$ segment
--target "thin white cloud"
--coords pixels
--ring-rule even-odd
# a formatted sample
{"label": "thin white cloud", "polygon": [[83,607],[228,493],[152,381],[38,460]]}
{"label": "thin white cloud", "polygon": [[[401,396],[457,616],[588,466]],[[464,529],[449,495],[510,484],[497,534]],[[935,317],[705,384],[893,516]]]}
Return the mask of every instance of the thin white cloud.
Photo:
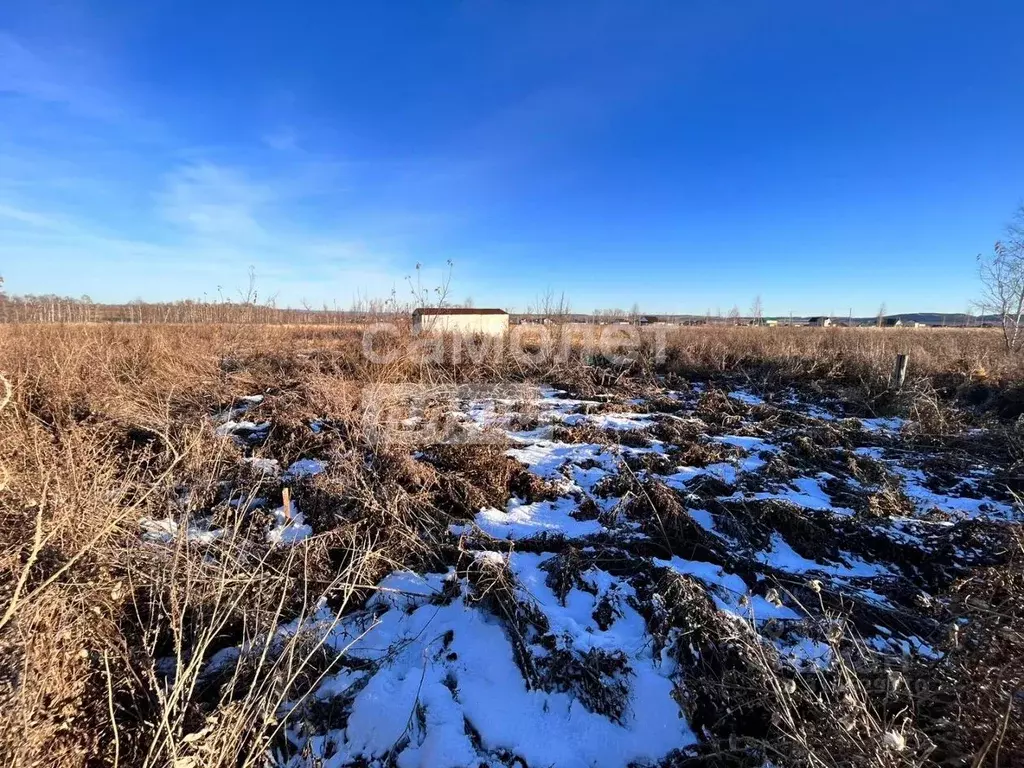
{"label": "thin white cloud", "polygon": [[346,301],[355,295],[386,296],[423,253],[408,255],[409,242],[449,225],[452,216],[438,209],[438,189],[450,189],[450,181],[434,179],[438,167],[421,161],[359,162],[318,155],[299,145],[299,130],[289,125],[266,132],[258,146],[230,144],[197,149],[174,137],[175,124],[160,126],[141,120],[114,69],[87,47],[49,48],[0,30],[0,91],[7,119],[0,121],[0,255],[9,290],[28,293],[92,294],[97,300],[170,299],[199,295],[244,282],[249,266],[254,265],[266,293],[279,293],[282,303]]}
{"label": "thin white cloud", "polygon": [[[408,268],[403,254],[382,249],[357,235],[314,224],[299,225],[290,215],[302,203],[301,181],[286,175],[274,181],[242,168],[207,162],[182,165],[165,176],[153,194],[152,221],[144,228],[153,234],[134,238],[109,229],[103,217],[84,219],[33,208],[18,201],[0,201],[0,249],[13,258],[13,265],[5,266],[10,290],[34,293],[63,292],[75,295],[86,292],[99,299],[124,300],[138,296],[161,300],[216,293],[217,287],[241,284],[250,266],[255,266],[264,296],[277,294],[281,304],[297,305],[303,297],[317,304],[338,300],[344,306],[355,294],[386,296]],[[74,290],[61,287],[71,282]]]}
{"label": "thin white cloud", "polygon": [[55,69],[10,33],[0,31],[0,93],[14,94],[47,101],[66,101],[71,95],[71,89],[64,84]]}
{"label": "thin white cloud", "polygon": [[292,152],[300,149],[298,137],[294,130],[288,128],[264,135],[262,140],[269,148],[282,152]]}
{"label": "thin white cloud", "polygon": [[97,59],[80,49],[68,50],[48,50],[43,52],[8,32],[0,31],[0,93],[62,105],[84,116],[107,119],[113,119],[123,112],[107,89],[98,84],[96,71],[100,66]]}
{"label": "thin white cloud", "polygon": [[[298,261],[329,262],[372,260],[374,251],[360,237],[323,223],[302,225],[297,223],[296,212],[301,210],[308,198],[323,194],[321,183],[304,172],[264,177],[249,169],[208,162],[183,165],[167,175],[157,199],[157,211],[174,229],[184,245],[221,253],[242,252],[260,255],[268,262],[280,258],[286,263]],[[385,261],[388,257],[377,255],[378,261]]]}
{"label": "thin white cloud", "polygon": [[38,228],[54,229],[60,227],[61,223],[58,219],[37,212],[14,206],[0,203],[0,219],[6,219],[23,224]]}
{"label": "thin white cloud", "polygon": [[180,167],[168,176],[165,188],[158,196],[160,212],[168,221],[178,226],[188,235],[203,239],[228,239],[235,243],[260,243],[270,237],[258,220],[262,211],[274,201],[274,194],[269,186],[251,180],[238,170],[209,163],[199,163]]}

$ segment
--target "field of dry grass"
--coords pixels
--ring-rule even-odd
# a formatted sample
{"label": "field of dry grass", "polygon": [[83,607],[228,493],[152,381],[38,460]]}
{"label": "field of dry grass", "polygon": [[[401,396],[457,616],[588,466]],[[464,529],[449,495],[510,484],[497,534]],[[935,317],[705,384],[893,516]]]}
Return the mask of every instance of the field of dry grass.
{"label": "field of dry grass", "polygon": [[[681,718],[693,728],[696,743],[637,765],[1011,765],[1024,763],[1024,563],[1018,501],[1024,466],[1024,363],[1002,353],[997,333],[980,330],[685,328],[667,333],[663,360],[644,342],[634,361],[613,365],[579,352],[557,359],[424,360],[405,354],[383,364],[366,360],[360,329],[298,326],[0,325],[0,369],[7,387],[0,422],[0,759],[9,766],[175,766],[431,764],[395,749],[344,759],[309,736],[343,728],[349,716],[344,697],[312,696],[320,685],[370,664],[327,638],[371,604],[393,572],[434,573],[449,568],[466,584],[463,600],[498,618],[531,685],[571,691],[589,712],[623,723],[622,657],[606,652],[538,664],[525,638],[546,635],[552,623],[523,600],[511,567],[479,552],[509,552],[501,539],[470,529],[482,509],[505,509],[511,498],[539,503],[559,496],[551,483],[511,456],[505,432],[486,445],[444,444],[416,454],[405,441],[367,437],[366,392],[391,384],[550,385],[581,398],[610,398],[621,411],[656,414],[629,435],[575,420],[554,427],[561,444],[648,446],[656,436],[679,465],[705,467],[741,458],[731,445],[778,438],[788,463],[766,468],[785,483],[801,461],[843,484],[858,520],[892,520],[914,506],[864,451],[919,451],[929,480],[945,477],[944,498],[979,455],[986,461],[982,483],[1005,519],[943,520],[943,544],[899,575],[901,588],[929,589],[927,611],[909,595],[885,595],[903,629],[864,609],[859,597],[820,599],[804,619],[833,626],[885,624],[889,633],[927,625],[932,653],[911,659],[898,671],[866,663],[855,642],[826,633],[819,642],[831,649],[828,668],[782,668],[771,643],[730,623],[693,579],[663,572],[655,563],[681,556],[743,568],[687,516],[699,499],[715,520],[733,519],[736,541],[766,535],[732,499],[746,481],[718,490],[705,478],[683,490],[657,479],[672,474],[638,455],[620,462],[617,521],[594,509],[603,529],[583,547],[526,537],[517,547],[550,555],[567,594],[589,568],[627,578],[637,606],[661,605],[659,615],[637,608],[652,637],[669,648],[686,684],[676,682]],[[856,426],[800,421],[772,393],[840,407],[844,417],[907,419],[904,428],[877,440]],[[629,552],[644,563],[627,574],[593,548],[618,526],[643,533]],[[770,603],[819,597],[782,579],[775,588],[753,569],[740,575]],[[526,765],[527,760],[465,726],[482,764]],[[881,557],[866,524],[846,530],[863,558]],[[530,431],[544,414],[524,400],[508,433]],[[910,354],[909,382],[898,392],[889,381],[895,353]],[[781,530],[820,534],[792,512],[773,508]],[[665,392],[690,392],[689,410],[681,416]],[[410,715],[403,745],[428,726]],[[305,461],[328,468],[312,475],[286,469]],[[769,398],[767,403],[725,397],[738,390]],[[692,416],[701,427],[691,435],[680,425]],[[824,453],[844,449],[842,467]],[[688,651],[678,638],[692,629]]]}

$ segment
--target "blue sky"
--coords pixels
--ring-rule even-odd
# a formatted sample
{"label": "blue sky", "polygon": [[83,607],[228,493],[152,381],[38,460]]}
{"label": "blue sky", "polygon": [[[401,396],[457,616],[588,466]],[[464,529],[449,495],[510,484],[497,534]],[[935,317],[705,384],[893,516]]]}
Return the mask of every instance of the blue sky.
{"label": "blue sky", "polygon": [[95,300],[169,299],[236,294],[254,264],[260,291],[284,305],[350,303],[354,295],[407,295],[404,279],[420,262],[429,284],[453,261],[452,298],[523,310],[546,291],[564,292],[578,311],[637,304],[649,312],[746,311],[758,293],[768,314],[873,314],[884,301],[890,311],[962,311],[977,292],[974,255],[989,248],[1024,195],[1024,76],[1020,56],[1024,6],[1010,2],[476,2],[283,2],[7,0],[0,7],[0,271],[12,293],[90,294]]}

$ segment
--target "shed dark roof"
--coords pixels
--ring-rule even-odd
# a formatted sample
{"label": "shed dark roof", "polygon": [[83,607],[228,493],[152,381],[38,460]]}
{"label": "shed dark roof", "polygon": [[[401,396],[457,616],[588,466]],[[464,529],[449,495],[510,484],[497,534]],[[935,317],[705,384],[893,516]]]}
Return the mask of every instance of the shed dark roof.
{"label": "shed dark roof", "polygon": [[427,308],[418,308],[414,310],[413,315],[472,315],[476,314],[483,315],[505,315],[508,313],[504,310],[495,308],[473,308],[451,307],[429,307]]}

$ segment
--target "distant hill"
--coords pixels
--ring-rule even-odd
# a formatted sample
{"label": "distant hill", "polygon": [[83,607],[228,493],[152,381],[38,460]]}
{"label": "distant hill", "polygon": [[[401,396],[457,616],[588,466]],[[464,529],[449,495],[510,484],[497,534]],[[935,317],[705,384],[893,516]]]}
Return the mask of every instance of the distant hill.
{"label": "distant hill", "polygon": [[[954,327],[967,325],[976,326],[986,323],[998,322],[998,315],[973,315],[969,316],[964,313],[949,313],[917,312],[915,313],[901,313],[884,315],[886,320],[900,319],[904,324],[919,323],[931,326],[949,326]],[[837,324],[851,321],[855,325],[874,325],[877,321],[877,316],[848,318],[846,315],[831,315],[832,320]],[[797,324],[805,323],[812,318],[807,316],[793,316],[792,321]],[[773,318],[783,323],[788,322],[791,318],[787,316]]]}

